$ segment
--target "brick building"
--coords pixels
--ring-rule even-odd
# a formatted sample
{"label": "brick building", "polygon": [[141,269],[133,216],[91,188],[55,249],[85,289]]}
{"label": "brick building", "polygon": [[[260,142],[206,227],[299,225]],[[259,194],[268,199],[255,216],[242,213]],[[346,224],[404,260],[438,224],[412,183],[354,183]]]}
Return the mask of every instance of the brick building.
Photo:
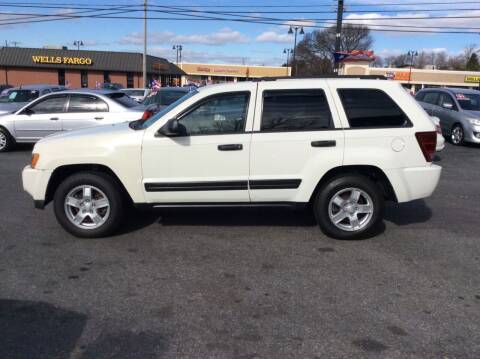
{"label": "brick building", "polygon": [[[0,84],[8,84],[16,86],[30,84],[53,84],[66,85],[72,88],[86,87],[93,88],[104,82],[118,83],[126,87],[143,87],[142,74],[142,54],[138,53],[59,49],[33,48],[2,47],[0,51]],[[179,68],[165,59],[148,55],[147,60],[147,72],[149,83],[154,79],[160,79],[164,87],[180,80],[185,73]]]}

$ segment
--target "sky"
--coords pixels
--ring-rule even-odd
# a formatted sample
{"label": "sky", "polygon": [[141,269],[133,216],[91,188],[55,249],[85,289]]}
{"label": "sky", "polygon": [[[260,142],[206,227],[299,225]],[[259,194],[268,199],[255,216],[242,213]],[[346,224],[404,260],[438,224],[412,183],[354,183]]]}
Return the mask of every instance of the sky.
{"label": "sky", "polygon": [[[224,21],[172,20],[150,20],[148,24],[148,53],[175,61],[176,52],[171,46],[180,43],[183,47],[183,62],[189,62],[280,65],[285,62],[284,48],[293,48],[293,36],[288,34],[289,19],[297,19],[297,25],[325,26],[329,23],[320,19],[335,18],[336,1],[322,0],[236,0],[178,0],[174,1],[150,0],[149,4],[160,6],[188,6],[198,11],[250,11],[254,13],[239,16],[258,16],[285,19],[277,24],[265,24]],[[447,4],[416,5],[410,0],[345,0],[346,12],[343,19],[367,25],[383,24],[394,25],[401,29],[420,30],[404,26],[437,26],[436,31],[477,31],[467,34],[372,32],[374,52],[382,57],[405,53],[410,50],[445,51],[451,54],[459,54],[467,44],[480,44],[480,2],[465,0],[465,4],[451,0],[419,0],[414,3],[443,2]],[[28,0],[21,3],[0,1],[0,42],[18,42],[21,47],[41,47],[45,45],[63,45],[72,48],[75,40],[83,41],[84,49],[141,52],[143,48],[143,19],[91,19],[87,18],[56,21],[5,25],[26,14],[38,13],[54,15],[79,12],[78,6],[101,5],[105,7],[139,4],[143,1],[111,0]],[[8,6],[14,4],[31,4],[36,2],[43,5],[64,8],[23,8]],[[417,18],[429,16],[478,16],[466,19],[457,18],[428,20]],[[151,12],[151,17],[181,17],[160,12]],[[142,16],[142,12],[133,12],[116,16]],[[211,7],[220,5],[237,6],[225,8]],[[219,16],[206,13],[195,13],[204,16]],[[305,26],[305,31],[310,32],[315,28]],[[444,27],[467,28],[452,30]],[[384,5],[393,3],[410,5]],[[393,20],[377,20],[391,17]],[[289,5],[281,9],[279,5]],[[261,13],[267,11],[277,13]]]}

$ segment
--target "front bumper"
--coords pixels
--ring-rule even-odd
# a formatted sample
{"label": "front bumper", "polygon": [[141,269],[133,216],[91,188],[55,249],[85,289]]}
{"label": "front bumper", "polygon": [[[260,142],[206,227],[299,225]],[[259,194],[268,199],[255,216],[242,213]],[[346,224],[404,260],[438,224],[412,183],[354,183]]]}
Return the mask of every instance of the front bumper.
{"label": "front bumper", "polygon": [[431,164],[426,166],[421,167],[403,168],[399,169],[387,170],[385,172],[391,183],[396,195],[398,202],[406,202],[431,196],[438,184],[442,169],[439,165]]}
{"label": "front bumper", "polygon": [[22,174],[23,189],[33,197],[35,208],[43,208],[44,206],[45,198],[48,185],[52,172],[51,170],[44,170],[34,169],[28,165],[23,169]]}

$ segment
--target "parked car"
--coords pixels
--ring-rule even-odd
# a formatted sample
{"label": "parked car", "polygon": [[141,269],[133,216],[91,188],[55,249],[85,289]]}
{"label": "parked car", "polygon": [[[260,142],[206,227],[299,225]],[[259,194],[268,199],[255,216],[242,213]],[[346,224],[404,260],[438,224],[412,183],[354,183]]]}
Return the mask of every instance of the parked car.
{"label": "parked car", "polygon": [[13,86],[6,84],[0,84],[0,98],[2,95],[2,93],[8,89],[12,88]]}
{"label": "parked car", "polygon": [[454,145],[460,145],[465,142],[480,143],[480,91],[460,88],[427,88],[419,91],[415,97],[426,111],[431,115],[439,118],[442,132]]}
{"label": "parked car", "polygon": [[23,187],[33,197],[36,208],[42,208],[53,200],[54,211],[58,221],[68,232],[80,237],[106,236],[122,224],[127,204],[132,203],[139,207],[166,208],[174,207],[291,205],[312,208],[321,229],[334,238],[352,239],[374,234],[381,220],[385,201],[405,202],[430,196],[438,184],[442,167],[432,163],[437,135],[432,120],[416,102],[398,83],[391,81],[351,79],[279,79],[266,81],[233,83],[209,86],[190,92],[146,121],[138,121],[69,132],[45,138],[37,143],[33,150],[32,163],[23,170]]}
{"label": "parked car", "polygon": [[101,89],[114,90],[119,90],[124,88],[123,84],[115,83],[105,82],[107,83],[102,83],[100,86]]}
{"label": "parked car", "polygon": [[193,90],[195,90],[191,87],[164,87],[144,99],[143,104],[145,108],[144,120],[165,108],[173,103]]}
{"label": "parked car", "polygon": [[138,88],[127,88],[125,89],[121,89],[120,91],[125,93],[137,102],[142,103],[146,97],[150,94],[151,90],[150,89]]}
{"label": "parked car", "polygon": [[137,120],[143,115],[143,108],[125,94],[117,91],[80,89],[59,92],[46,95],[36,100],[12,114],[0,117],[0,153],[9,150],[17,143],[30,143],[35,142],[46,136],[64,131],[128,121]]}
{"label": "parked car", "polygon": [[65,88],[62,86],[54,85],[56,86],[48,85],[28,85],[11,88],[7,89],[0,98],[0,116],[12,113],[21,108],[25,105],[43,95],[53,92],[64,90]]}
{"label": "parked car", "polygon": [[440,124],[440,120],[439,118],[435,116],[431,116],[431,120],[432,120],[435,126],[437,134],[436,151],[442,151],[445,147],[445,138],[443,137],[441,128]]}

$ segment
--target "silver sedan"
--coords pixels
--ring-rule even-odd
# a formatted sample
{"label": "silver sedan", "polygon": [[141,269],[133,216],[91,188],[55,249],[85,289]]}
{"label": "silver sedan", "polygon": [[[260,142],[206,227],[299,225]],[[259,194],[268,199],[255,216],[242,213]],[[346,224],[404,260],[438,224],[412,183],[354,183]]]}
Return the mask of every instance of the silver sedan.
{"label": "silver sedan", "polygon": [[17,143],[33,143],[44,137],[58,132],[121,122],[137,120],[143,116],[144,108],[122,92],[109,90],[69,90],[48,94],[37,99],[12,114],[0,117],[0,153],[9,150]]}

